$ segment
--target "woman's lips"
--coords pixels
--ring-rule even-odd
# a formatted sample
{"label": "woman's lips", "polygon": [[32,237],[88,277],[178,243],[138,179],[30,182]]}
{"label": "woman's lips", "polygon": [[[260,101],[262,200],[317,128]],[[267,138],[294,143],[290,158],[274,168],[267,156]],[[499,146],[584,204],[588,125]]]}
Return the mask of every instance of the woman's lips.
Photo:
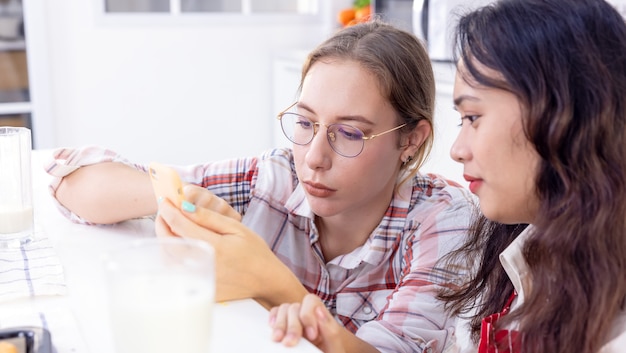
{"label": "woman's lips", "polygon": [[469,188],[472,193],[476,194],[478,189],[479,189],[482,184],[482,180],[474,180],[469,183]]}
{"label": "woman's lips", "polygon": [[467,175],[463,175],[464,179],[469,182],[469,188],[471,192],[475,194],[482,184],[483,180]]}
{"label": "woman's lips", "polygon": [[315,197],[323,197],[321,198],[333,196],[332,195],[336,192],[336,190],[329,188],[322,184],[310,182],[304,182],[303,185],[308,194]]}

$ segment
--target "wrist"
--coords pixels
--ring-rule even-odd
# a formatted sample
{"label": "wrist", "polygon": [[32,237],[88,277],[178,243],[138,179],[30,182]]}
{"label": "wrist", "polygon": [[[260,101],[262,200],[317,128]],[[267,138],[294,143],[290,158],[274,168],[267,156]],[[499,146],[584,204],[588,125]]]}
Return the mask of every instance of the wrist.
{"label": "wrist", "polygon": [[301,302],[304,297],[308,292],[290,269],[276,258],[276,265],[271,270],[262,272],[266,275],[259,277],[258,287],[260,292],[254,297],[259,303],[268,309],[275,306],[285,303],[290,303]]}

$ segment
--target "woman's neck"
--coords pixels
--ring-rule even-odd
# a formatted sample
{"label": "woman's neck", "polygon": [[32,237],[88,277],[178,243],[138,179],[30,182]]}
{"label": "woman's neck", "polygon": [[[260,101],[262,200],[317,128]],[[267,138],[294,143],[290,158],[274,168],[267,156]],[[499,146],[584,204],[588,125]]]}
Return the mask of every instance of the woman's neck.
{"label": "woman's neck", "polygon": [[319,235],[319,241],[326,263],[338,256],[346,254],[351,252],[365,243],[372,233],[380,223],[389,206],[389,202],[385,206],[375,210],[371,209],[366,213],[362,213],[358,216],[348,215],[339,215],[331,217],[317,217],[315,220]]}

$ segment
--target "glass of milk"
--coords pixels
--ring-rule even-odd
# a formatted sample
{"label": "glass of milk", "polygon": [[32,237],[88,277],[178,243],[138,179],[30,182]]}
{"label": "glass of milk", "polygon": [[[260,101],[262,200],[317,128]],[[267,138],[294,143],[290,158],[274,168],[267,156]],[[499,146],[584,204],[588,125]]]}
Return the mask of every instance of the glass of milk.
{"label": "glass of milk", "polygon": [[32,240],[34,226],[31,169],[31,132],[28,128],[20,127],[0,127],[0,248],[12,248],[21,246]]}
{"label": "glass of milk", "polygon": [[163,353],[179,352],[192,353],[209,353],[213,320],[213,307],[215,299],[214,251],[210,245],[199,240],[178,238],[159,238],[155,237],[132,241],[125,247],[114,249],[105,255],[105,270],[108,284],[109,308],[111,329],[117,353],[135,353],[140,352]]}

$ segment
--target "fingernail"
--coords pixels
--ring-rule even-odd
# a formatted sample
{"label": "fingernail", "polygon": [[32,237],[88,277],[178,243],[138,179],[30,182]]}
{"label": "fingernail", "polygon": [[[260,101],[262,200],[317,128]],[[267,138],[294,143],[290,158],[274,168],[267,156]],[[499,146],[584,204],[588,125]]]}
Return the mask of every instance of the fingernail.
{"label": "fingernail", "polygon": [[273,341],[277,342],[281,340],[283,338],[283,334],[282,330],[278,329],[274,329],[272,333],[272,337]]}
{"label": "fingernail", "polygon": [[196,211],[196,206],[193,204],[185,200],[184,200],[181,205],[183,210],[187,212],[192,213]]}
{"label": "fingernail", "polygon": [[310,326],[305,328],[306,334],[308,339],[315,340],[317,337],[316,333],[317,333],[315,328]]}
{"label": "fingernail", "polygon": [[321,322],[325,322],[327,321],[327,317],[324,309],[320,307],[318,307],[317,309],[316,307],[316,312],[318,319],[322,320],[321,321]]}
{"label": "fingernail", "polygon": [[299,337],[292,333],[287,333],[287,334],[283,340],[284,343],[288,346],[292,346],[298,343],[298,338]]}

